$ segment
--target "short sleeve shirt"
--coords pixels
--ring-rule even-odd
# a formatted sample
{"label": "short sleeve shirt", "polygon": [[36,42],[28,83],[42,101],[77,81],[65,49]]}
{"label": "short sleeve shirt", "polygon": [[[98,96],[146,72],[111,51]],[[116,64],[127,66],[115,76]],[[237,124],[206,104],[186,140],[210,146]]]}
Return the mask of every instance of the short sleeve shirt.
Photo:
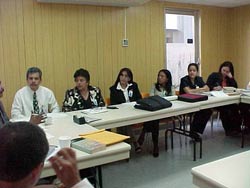
{"label": "short sleeve shirt", "polygon": [[205,86],[206,85],[202,78],[203,77],[197,76],[195,79],[193,84],[192,82],[188,75],[186,76],[181,79],[180,88],[180,94],[184,94],[185,93],[184,89],[185,87],[189,87],[191,89],[201,88]]}

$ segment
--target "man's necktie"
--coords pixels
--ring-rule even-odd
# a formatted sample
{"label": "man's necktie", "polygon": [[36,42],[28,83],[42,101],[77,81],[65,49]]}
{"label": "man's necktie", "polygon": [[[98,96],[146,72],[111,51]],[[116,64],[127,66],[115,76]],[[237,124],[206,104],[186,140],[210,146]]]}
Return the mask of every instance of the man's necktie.
{"label": "man's necktie", "polygon": [[34,114],[39,114],[39,108],[37,98],[36,92],[34,92],[33,97],[33,106]]}

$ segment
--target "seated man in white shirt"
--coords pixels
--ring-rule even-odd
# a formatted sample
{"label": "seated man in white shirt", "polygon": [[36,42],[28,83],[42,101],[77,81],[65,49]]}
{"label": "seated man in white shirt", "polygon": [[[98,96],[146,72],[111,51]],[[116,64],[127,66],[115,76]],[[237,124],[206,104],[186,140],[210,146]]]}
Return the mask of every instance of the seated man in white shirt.
{"label": "seated man in white shirt", "polygon": [[[0,188],[30,188],[34,187],[37,182],[39,178],[44,165],[44,161],[48,152],[49,148],[48,142],[46,136],[44,132],[39,126],[35,126],[28,122],[16,122],[12,123],[7,123],[4,127],[0,129]],[[58,178],[61,182],[61,187],[70,188],[93,188],[86,178],[81,182],[79,173],[77,167],[76,157],[75,153],[72,149],[68,148],[64,148],[59,151],[56,156],[49,159],[55,171]],[[42,187],[44,188],[53,186],[47,185]]]}
{"label": "seated man in white shirt", "polygon": [[[6,112],[5,113],[5,109],[1,100],[0,101],[0,128],[4,126],[9,120],[9,119]],[[29,121],[34,124],[39,124],[44,118],[42,114],[40,115],[33,115],[33,113],[30,117],[30,120]],[[4,91],[4,86],[3,88],[2,84],[0,79],[0,98],[2,98]]]}
{"label": "seated man in white shirt", "polygon": [[27,120],[24,118],[30,117],[32,113],[33,114],[38,114],[52,112],[59,112],[60,110],[59,106],[52,91],[46,87],[40,86],[40,84],[42,80],[42,73],[40,69],[36,67],[32,67],[28,69],[26,74],[27,86],[25,86],[19,90],[17,92],[15,96],[13,104],[12,103],[11,118],[14,120]]}

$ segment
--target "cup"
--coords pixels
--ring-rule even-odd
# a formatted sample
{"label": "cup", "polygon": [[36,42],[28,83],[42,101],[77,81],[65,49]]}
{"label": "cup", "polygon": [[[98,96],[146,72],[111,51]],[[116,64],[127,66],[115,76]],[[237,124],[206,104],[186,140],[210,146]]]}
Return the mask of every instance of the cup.
{"label": "cup", "polygon": [[69,136],[60,136],[59,139],[59,144],[60,148],[70,147],[71,141],[71,137]]}
{"label": "cup", "polygon": [[52,117],[47,117],[45,120],[45,125],[51,125],[52,123]]}

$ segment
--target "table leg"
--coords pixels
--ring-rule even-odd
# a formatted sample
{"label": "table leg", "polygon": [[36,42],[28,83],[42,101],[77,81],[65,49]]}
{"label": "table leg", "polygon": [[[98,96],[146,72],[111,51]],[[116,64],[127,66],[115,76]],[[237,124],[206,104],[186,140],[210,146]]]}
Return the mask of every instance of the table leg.
{"label": "table leg", "polygon": [[101,166],[99,166],[97,167],[98,171],[98,175],[99,187],[102,188],[103,188],[102,175],[102,170]]}

